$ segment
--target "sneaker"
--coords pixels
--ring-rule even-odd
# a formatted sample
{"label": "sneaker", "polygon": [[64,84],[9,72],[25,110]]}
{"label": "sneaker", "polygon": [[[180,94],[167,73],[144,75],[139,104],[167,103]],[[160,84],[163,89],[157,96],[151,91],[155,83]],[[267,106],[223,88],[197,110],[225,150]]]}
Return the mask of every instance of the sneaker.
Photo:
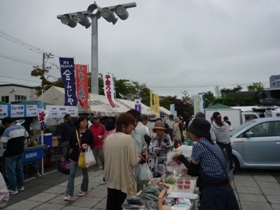
{"label": "sneaker", "polygon": [[99,183],[101,184],[99,185],[102,185],[107,184],[105,183],[107,182],[103,181]]}
{"label": "sneaker", "polygon": [[17,189],[15,190],[9,190],[9,193],[12,195],[18,194],[18,190]]}
{"label": "sneaker", "polygon": [[64,197],[64,201],[71,201],[73,198],[73,196],[68,195]]}
{"label": "sneaker", "polygon": [[80,191],[78,195],[80,196],[80,197],[85,195],[87,193],[83,191]]}
{"label": "sneaker", "polygon": [[21,192],[25,190],[26,189],[22,186],[23,187],[18,188],[18,191]]}

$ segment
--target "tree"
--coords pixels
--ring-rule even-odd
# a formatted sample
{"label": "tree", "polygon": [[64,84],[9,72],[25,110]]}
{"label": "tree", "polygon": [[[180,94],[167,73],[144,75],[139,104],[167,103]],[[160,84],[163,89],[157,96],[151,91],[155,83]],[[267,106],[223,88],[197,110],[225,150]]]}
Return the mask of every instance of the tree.
{"label": "tree", "polygon": [[63,84],[61,78],[59,78],[53,82],[49,81],[45,76],[46,73],[48,73],[48,70],[44,70],[39,68],[36,68],[31,71],[31,76],[38,77],[42,80],[40,86],[36,86],[35,88],[35,92],[36,96],[40,96],[42,94],[42,90],[44,90],[44,92],[50,88],[52,86],[64,87],[63,86]]}
{"label": "tree", "polygon": [[207,91],[209,92],[204,92],[199,94],[203,94],[203,98],[204,106],[203,104],[204,108],[206,108],[214,104],[215,97],[213,93],[211,91]]}
{"label": "tree", "polygon": [[183,91],[182,94],[183,94],[182,99],[183,102],[186,103],[193,104],[193,101],[191,97],[189,96],[187,91]]}
{"label": "tree", "polygon": [[227,93],[232,92],[240,92],[242,89],[243,88],[239,85],[238,85],[232,89],[224,88],[220,90],[221,96],[222,97],[224,97]]}
{"label": "tree", "polygon": [[181,116],[185,119],[193,114],[193,105],[181,99],[178,99],[177,96],[160,96],[160,105],[164,107],[169,110],[170,108],[170,104],[174,104],[176,112],[177,110],[177,112],[178,117],[179,115]]}
{"label": "tree", "polygon": [[221,92],[220,91],[219,86],[215,86],[215,90],[216,98],[219,98],[221,96]]}
{"label": "tree", "polygon": [[264,87],[263,83],[259,82],[255,83],[251,83],[253,84],[247,86],[248,91],[257,91],[265,89],[264,88]]}

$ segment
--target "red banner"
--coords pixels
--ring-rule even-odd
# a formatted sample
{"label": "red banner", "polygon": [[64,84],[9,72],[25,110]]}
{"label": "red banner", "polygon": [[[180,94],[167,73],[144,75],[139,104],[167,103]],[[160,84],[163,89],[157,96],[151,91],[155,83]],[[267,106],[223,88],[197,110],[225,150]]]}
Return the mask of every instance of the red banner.
{"label": "red banner", "polygon": [[88,77],[87,70],[88,66],[87,65],[75,64],[76,80],[76,87],[79,104],[83,107],[88,109],[89,108],[88,99]]}
{"label": "red banner", "polygon": [[104,78],[103,77],[104,83],[104,91],[105,95],[108,100],[108,101],[113,109],[116,105],[115,104],[115,95],[114,97],[115,93],[113,77],[110,73],[108,73],[103,76]]}

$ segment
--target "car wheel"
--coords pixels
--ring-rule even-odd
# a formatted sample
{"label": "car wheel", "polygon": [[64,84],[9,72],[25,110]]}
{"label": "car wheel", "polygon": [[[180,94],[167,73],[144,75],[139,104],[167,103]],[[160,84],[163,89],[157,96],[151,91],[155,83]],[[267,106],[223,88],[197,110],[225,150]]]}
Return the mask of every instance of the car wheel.
{"label": "car wheel", "polygon": [[238,160],[234,155],[233,158],[233,173],[235,173],[240,169],[240,165]]}

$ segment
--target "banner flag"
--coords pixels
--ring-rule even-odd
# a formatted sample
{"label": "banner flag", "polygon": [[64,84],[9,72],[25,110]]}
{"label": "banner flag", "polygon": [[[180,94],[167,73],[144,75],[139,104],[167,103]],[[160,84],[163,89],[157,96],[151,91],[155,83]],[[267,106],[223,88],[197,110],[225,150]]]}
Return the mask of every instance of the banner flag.
{"label": "banner flag", "polygon": [[150,109],[152,113],[154,109],[153,108],[153,95],[151,90],[150,93]]}
{"label": "banner flag", "polygon": [[59,60],[60,62],[61,76],[62,80],[65,91],[65,106],[77,106],[77,102],[78,102],[76,94],[75,80],[74,63],[74,59],[72,58],[61,58],[60,56]]}
{"label": "banner flag", "polygon": [[110,73],[106,73],[108,74],[105,74],[103,78],[104,84],[104,91],[105,95],[108,100],[108,101],[113,109],[116,106],[115,101],[115,89],[114,84],[113,77]]}
{"label": "banner flag", "polygon": [[135,102],[135,110],[137,110],[140,114],[141,112],[141,99],[136,99]]}
{"label": "banner flag", "polygon": [[39,124],[42,131],[43,130],[46,128],[48,115],[49,115],[49,111],[47,110],[42,109],[39,108],[37,109],[38,115]]}
{"label": "banner flag", "polygon": [[155,94],[154,97],[154,111],[159,114],[160,113],[159,104],[159,99],[158,95]]}
{"label": "banner flag", "polygon": [[88,94],[88,73],[87,75],[88,70],[88,66],[86,65],[79,64],[75,64],[76,82],[76,87],[78,100],[80,105],[84,108],[88,109],[90,108],[88,102],[89,97]]}

